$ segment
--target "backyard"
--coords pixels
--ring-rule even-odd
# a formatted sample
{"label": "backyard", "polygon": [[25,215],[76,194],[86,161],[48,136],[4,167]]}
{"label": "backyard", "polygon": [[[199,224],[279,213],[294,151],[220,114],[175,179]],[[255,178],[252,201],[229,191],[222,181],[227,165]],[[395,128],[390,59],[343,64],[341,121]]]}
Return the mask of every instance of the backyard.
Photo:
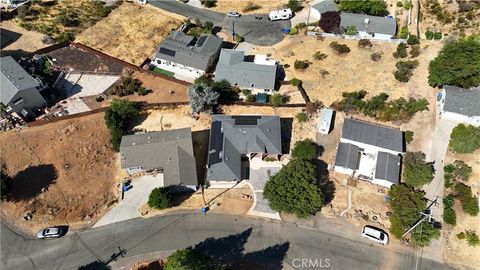
{"label": "backyard", "polygon": [[[244,0],[240,1],[234,0],[217,0],[215,6],[211,8],[212,10],[224,13],[231,11],[236,11],[242,13],[269,13],[269,12],[280,8],[287,4],[289,0],[262,0],[252,1]],[[253,8],[250,10],[244,9],[248,6],[254,6],[249,3],[252,3],[259,8]]]}

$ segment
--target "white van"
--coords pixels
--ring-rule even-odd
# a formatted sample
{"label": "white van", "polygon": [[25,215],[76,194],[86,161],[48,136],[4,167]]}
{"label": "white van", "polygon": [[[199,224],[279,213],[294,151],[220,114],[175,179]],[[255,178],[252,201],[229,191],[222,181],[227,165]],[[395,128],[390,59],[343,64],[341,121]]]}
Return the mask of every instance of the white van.
{"label": "white van", "polygon": [[288,19],[292,18],[292,13],[291,9],[287,9],[289,8],[285,9],[281,9],[273,11],[269,13],[269,20],[273,21],[280,20],[290,20]]}
{"label": "white van", "polygon": [[389,240],[389,238],[387,234],[382,230],[374,227],[372,226],[367,226],[369,225],[365,226],[364,227],[362,231],[362,236],[366,238],[374,241],[383,245],[384,245],[388,244]]}
{"label": "white van", "polygon": [[334,110],[327,108],[323,108],[325,109],[322,109],[320,117],[319,124],[318,132],[321,134],[327,135],[330,132],[332,123],[333,115]]}

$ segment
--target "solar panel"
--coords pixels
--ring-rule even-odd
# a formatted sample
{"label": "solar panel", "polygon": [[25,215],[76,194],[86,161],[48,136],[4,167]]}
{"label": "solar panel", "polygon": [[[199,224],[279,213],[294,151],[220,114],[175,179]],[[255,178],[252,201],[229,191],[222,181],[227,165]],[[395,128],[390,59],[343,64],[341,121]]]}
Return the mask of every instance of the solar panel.
{"label": "solar panel", "polygon": [[167,56],[175,57],[175,51],[162,47],[161,46],[159,52],[162,54],[169,55]]}
{"label": "solar panel", "polygon": [[207,37],[208,36],[201,36],[198,41],[197,46],[200,47],[203,45]]}
{"label": "solar panel", "polygon": [[257,125],[257,120],[262,118],[260,117],[262,116],[232,116],[232,120],[233,118],[235,122],[235,125]]}
{"label": "solar panel", "polygon": [[223,138],[224,136],[221,130],[221,121],[213,121],[212,124],[211,134],[209,148],[208,164],[210,165],[218,163],[222,161],[222,160],[219,155],[220,152],[223,151]]}

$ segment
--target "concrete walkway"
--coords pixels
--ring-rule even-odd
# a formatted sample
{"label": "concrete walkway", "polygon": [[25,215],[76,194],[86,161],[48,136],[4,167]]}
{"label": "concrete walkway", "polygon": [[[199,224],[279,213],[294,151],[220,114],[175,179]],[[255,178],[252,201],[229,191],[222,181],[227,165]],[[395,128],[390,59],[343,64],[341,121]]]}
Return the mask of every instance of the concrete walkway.
{"label": "concrete walkway", "polygon": [[139,177],[134,179],[131,184],[133,186],[129,191],[125,192],[124,199],[114,207],[93,226],[94,228],[110,224],[135,218],[141,217],[141,216],[138,210],[139,208],[148,202],[148,197],[152,190],[157,187],[163,186],[163,174],[158,174],[155,176],[151,175],[147,175]]}

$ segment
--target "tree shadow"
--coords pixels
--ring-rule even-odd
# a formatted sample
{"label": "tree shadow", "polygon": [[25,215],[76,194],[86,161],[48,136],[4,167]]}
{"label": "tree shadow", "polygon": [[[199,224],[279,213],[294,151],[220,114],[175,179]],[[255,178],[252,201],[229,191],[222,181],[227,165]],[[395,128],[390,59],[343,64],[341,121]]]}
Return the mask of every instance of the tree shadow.
{"label": "tree shadow", "polygon": [[335,186],[334,182],[330,180],[329,175],[328,165],[325,161],[317,159],[316,158],[313,162],[314,166],[315,164],[317,178],[318,180],[318,184],[322,194],[323,204],[323,205],[327,205],[331,203],[334,197],[335,193]]}
{"label": "tree shadow", "polygon": [[95,261],[90,263],[79,267],[78,270],[109,270],[112,268],[103,262],[97,261]]}
{"label": "tree shadow", "polygon": [[199,251],[209,256],[233,269],[283,269],[283,261],[289,249],[289,243],[287,242],[269,247],[262,250],[245,253],[245,246],[251,234],[253,229],[250,228],[240,233],[217,239],[210,237],[194,246],[194,249]]}
{"label": "tree shadow", "polygon": [[148,112],[144,113],[141,113],[136,115],[130,119],[128,125],[129,123],[129,130],[131,130],[135,127],[141,124],[148,118],[149,114]]}
{"label": "tree shadow", "polygon": [[19,39],[22,35],[21,33],[15,32],[2,28],[0,28],[1,40],[0,50],[1,49],[2,49],[9,45],[9,44],[13,43]]}
{"label": "tree shadow", "polygon": [[43,164],[41,165],[31,166],[22,171],[19,172],[12,178],[11,185],[10,195],[8,199],[11,201],[17,201],[28,200],[36,196],[42,192],[42,190],[47,189],[51,185],[55,183],[58,176],[56,168],[51,164]]}
{"label": "tree shadow", "polygon": [[282,153],[287,155],[290,151],[291,144],[292,130],[293,118],[280,118],[281,132],[282,149]]}
{"label": "tree shadow", "polygon": [[192,131],[192,137],[193,149],[195,158],[197,173],[198,184],[203,185],[205,182],[206,166],[207,162],[209,141],[210,130],[208,129],[206,130]]}

